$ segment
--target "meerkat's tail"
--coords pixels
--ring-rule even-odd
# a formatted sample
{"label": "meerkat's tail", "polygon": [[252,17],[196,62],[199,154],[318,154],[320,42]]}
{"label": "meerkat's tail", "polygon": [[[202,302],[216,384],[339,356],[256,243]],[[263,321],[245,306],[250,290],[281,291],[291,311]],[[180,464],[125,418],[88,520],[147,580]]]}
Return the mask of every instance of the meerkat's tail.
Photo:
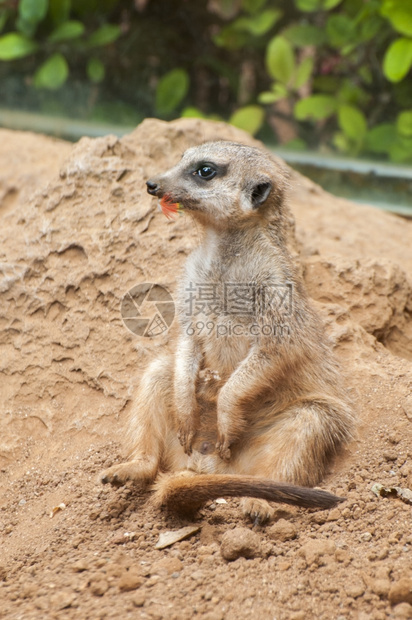
{"label": "meerkat's tail", "polygon": [[202,506],[206,501],[215,499],[219,497],[252,497],[278,503],[283,503],[308,508],[328,509],[345,500],[324,490],[296,486],[291,484],[277,482],[272,480],[245,475],[209,474],[196,475],[185,472],[177,475],[165,475],[159,476],[155,483],[152,503],[158,507],[164,506],[173,512],[192,514]]}

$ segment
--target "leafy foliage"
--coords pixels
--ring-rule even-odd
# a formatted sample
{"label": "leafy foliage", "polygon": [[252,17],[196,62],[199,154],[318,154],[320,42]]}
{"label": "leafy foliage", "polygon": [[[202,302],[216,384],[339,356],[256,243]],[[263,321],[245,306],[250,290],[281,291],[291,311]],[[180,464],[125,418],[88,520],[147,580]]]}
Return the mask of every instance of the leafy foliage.
{"label": "leafy foliage", "polygon": [[250,105],[236,110],[229,120],[230,123],[237,127],[249,132],[249,133],[254,134],[261,128],[264,118],[264,111],[260,106],[254,105]]}
{"label": "leafy foliage", "polygon": [[24,57],[34,52],[37,48],[37,44],[22,34],[16,33],[9,33],[0,38],[0,60],[6,61]]}
{"label": "leafy foliage", "polygon": [[227,120],[269,141],[275,139],[292,147],[318,147],[351,155],[375,156],[397,162],[412,162],[412,0],[212,0],[206,3],[189,3],[183,0],[0,0],[0,76],[9,106],[20,100],[23,88],[30,104],[50,113],[70,112],[116,123],[137,122],[148,114],[168,119],[181,115]]}
{"label": "leafy foliage", "polygon": [[189,83],[189,78],[187,72],[182,69],[173,69],[161,78],[158,83],[156,91],[156,109],[160,115],[166,115],[172,112],[176,109],[187,94]]}
{"label": "leafy foliage", "polygon": [[[73,0],[22,0],[14,2],[3,0],[0,4],[0,30],[8,25],[12,31],[0,36],[0,61],[13,61],[36,54],[37,67],[32,78],[32,83],[35,89],[59,90],[66,82],[70,76],[69,58],[74,56],[77,62],[85,62],[88,78],[95,83],[102,81],[105,73],[104,66],[101,61],[95,58],[87,58],[91,48],[106,46],[115,42],[121,34],[121,27],[117,24],[102,23],[99,27],[90,28],[89,20],[71,19],[70,15],[77,1]],[[80,13],[83,18],[88,17],[88,9],[95,9],[93,1],[84,0]]]}
{"label": "leafy foliage", "polygon": [[38,88],[44,88],[52,90],[57,90],[63,85],[67,78],[69,73],[67,61],[61,54],[56,53],[51,56],[39,67],[34,76],[34,85]]}

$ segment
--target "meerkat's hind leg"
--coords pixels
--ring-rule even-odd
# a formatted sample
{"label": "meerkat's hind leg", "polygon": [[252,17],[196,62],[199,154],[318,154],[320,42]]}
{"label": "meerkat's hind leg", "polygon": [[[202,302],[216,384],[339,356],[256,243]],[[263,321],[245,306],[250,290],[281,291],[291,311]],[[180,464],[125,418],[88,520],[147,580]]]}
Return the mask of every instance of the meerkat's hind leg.
{"label": "meerkat's hind leg", "polygon": [[318,484],[325,475],[327,468],[342,446],[346,444],[352,437],[354,426],[354,419],[352,409],[343,402],[332,398],[319,398],[312,400],[307,400],[289,407],[284,413],[279,416],[279,422],[272,430],[273,435],[270,442],[273,456],[271,464],[267,465],[273,469],[266,472],[274,479],[299,485],[311,487]]}
{"label": "meerkat's hind leg", "polygon": [[172,424],[172,417],[170,411],[170,404],[172,400],[173,366],[171,356],[164,356],[153,361],[145,371],[135,397],[129,421],[128,441],[129,445],[129,460],[113,466],[102,472],[100,479],[103,483],[110,483],[114,485],[121,485],[130,480],[145,485],[152,483],[158,472],[161,459],[165,460],[165,439]]}
{"label": "meerkat's hind leg", "polygon": [[[305,401],[293,405],[279,415],[272,428],[266,433],[261,435],[260,439],[250,443],[250,449],[246,447],[242,450],[240,468],[257,477],[263,476],[274,481],[312,487],[320,482],[324,475],[328,464],[340,446],[350,440],[353,432],[353,415],[351,409],[339,401],[325,398],[312,401]],[[273,518],[274,508],[265,499],[242,498],[241,508],[244,515],[255,522],[264,522]]]}

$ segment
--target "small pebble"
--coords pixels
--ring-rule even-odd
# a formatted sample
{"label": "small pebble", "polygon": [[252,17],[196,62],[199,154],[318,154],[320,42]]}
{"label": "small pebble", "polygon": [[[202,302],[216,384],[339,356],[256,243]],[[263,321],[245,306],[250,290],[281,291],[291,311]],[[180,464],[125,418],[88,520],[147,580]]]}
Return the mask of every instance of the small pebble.
{"label": "small pebble", "polygon": [[349,584],[346,588],[346,592],[349,597],[354,598],[358,598],[364,594],[366,588],[362,580],[357,583]]}
{"label": "small pebble", "polygon": [[323,557],[332,555],[336,552],[336,547],[335,543],[331,540],[311,540],[306,543],[300,548],[299,552],[301,556],[303,556],[308,565],[314,564],[319,565],[325,564],[324,563]]}
{"label": "small pebble", "polygon": [[93,595],[98,596],[103,596],[108,589],[109,587],[108,583],[105,579],[101,578],[95,578],[97,579],[91,581],[90,584],[90,590]]}
{"label": "small pebble", "polygon": [[74,593],[65,591],[60,591],[62,592],[57,592],[50,597],[50,606],[54,609],[59,611],[70,607],[76,598]]}
{"label": "small pebble", "polygon": [[139,592],[135,594],[134,594],[131,600],[132,600],[133,605],[137,607],[143,607],[145,603],[146,598],[144,593],[140,592]]}
{"label": "small pebble", "polygon": [[128,571],[124,571],[121,576],[118,582],[118,586],[121,592],[125,592],[134,590],[138,588],[143,584],[144,580],[139,570],[133,567]]}
{"label": "small pebble", "polygon": [[241,557],[248,558],[253,558],[259,556],[261,552],[261,544],[260,537],[254,532],[244,527],[237,527],[232,530],[227,531],[222,537],[221,548],[221,554],[223,558],[229,561],[235,560]]}
{"label": "small pebble", "polygon": [[284,519],[279,519],[277,522],[267,529],[267,532],[271,539],[276,540],[283,542],[297,538],[297,531],[295,526],[291,522]]}
{"label": "small pebble", "polygon": [[389,601],[392,605],[396,605],[399,603],[408,603],[412,605],[412,578],[402,578],[395,582],[394,582],[390,588],[388,595]]}
{"label": "small pebble", "polygon": [[400,603],[393,608],[393,616],[402,620],[410,620],[412,617],[412,605],[407,603]]}

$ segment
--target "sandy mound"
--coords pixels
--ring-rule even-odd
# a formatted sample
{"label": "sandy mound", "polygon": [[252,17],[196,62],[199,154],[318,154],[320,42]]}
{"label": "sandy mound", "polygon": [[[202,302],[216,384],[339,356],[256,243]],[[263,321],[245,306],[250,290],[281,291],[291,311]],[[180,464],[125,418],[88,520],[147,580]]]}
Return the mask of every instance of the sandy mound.
{"label": "sandy mound", "polygon": [[[186,256],[197,243],[200,233],[187,216],[169,223],[146,193],[143,180],[175,163],[187,146],[218,137],[253,143],[244,133],[222,124],[183,119],[169,124],[148,119],[126,138],[83,139],[75,145],[25,133],[0,132],[0,339],[0,466],[2,558],[0,563],[0,615],[10,618],[109,618],[114,616],[152,618],[247,618],[251,613],[266,618],[361,618],[412,617],[411,507],[397,499],[378,498],[369,490],[373,482],[402,487],[412,487],[412,284],[411,221],[335,198],[294,172],[289,202],[297,225],[291,245],[298,253],[308,290],[322,312],[356,401],[360,420],[359,437],[323,485],[348,497],[348,502],[331,512],[310,514],[297,510],[280,511],[278,523],[255,531],[250,559],[227,563],[220,555],[220,540],[250,535],[233,527],[246,525],[239,516],[236,501],[206,507],[199,517],[200,534],[163,551],[153,549],[159,533],[186,524],[153,512],[143,504],[145,497],[128,489],[117,491],[97,484],[97,472],[118,458],[125,416],[146,357],[168,345],[169,333],[151,340],[134,336],[123,325],[119,307],[126,292],[140,282],[156,282],[172,288]],[[50,520],[49,512],[62,501],[67,507]]]}

